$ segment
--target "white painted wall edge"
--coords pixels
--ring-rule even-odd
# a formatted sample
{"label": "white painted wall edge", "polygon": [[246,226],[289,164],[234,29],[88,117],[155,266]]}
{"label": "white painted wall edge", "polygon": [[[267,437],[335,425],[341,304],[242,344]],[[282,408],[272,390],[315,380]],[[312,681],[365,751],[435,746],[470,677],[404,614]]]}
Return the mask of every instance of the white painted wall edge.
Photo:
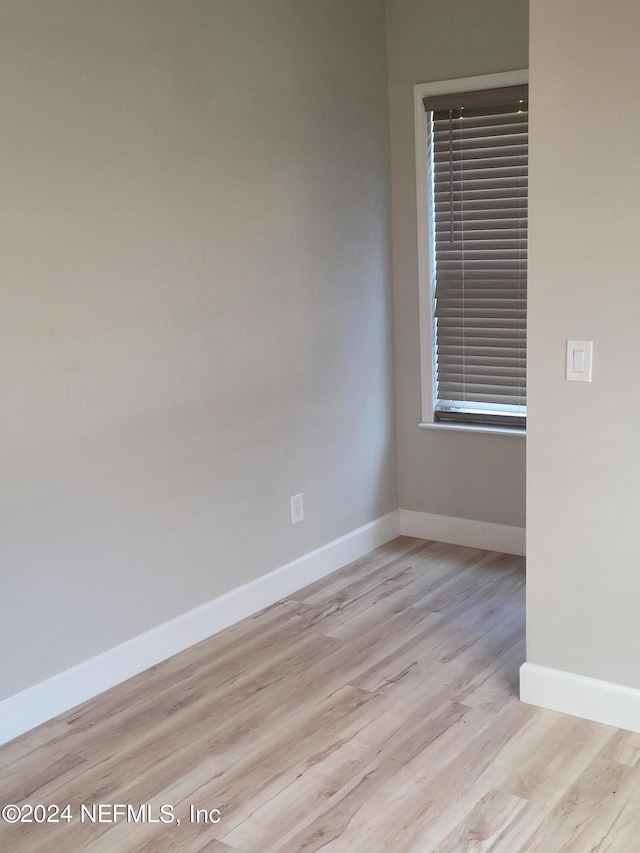
{"label": "white painted wall edge", "polygon": [[0,702],[0,745],[118,684],[200,641],[253,614],[366,554],[375,548],[398,536],[400,531],[398,511],[394,511],[225,594],[120,645]]}
{"label": "white painted wall edge", "polygon": [[526,551],[525,528],[478,521],[400,509],[400,531],[403,535],[495,551],[524,556]]}
{"label": "white painted wall edge", "polygon": [[559,670],[526,662],[520,667],[520,698],[523,702],[597,722],[640,733],[640,689]]}

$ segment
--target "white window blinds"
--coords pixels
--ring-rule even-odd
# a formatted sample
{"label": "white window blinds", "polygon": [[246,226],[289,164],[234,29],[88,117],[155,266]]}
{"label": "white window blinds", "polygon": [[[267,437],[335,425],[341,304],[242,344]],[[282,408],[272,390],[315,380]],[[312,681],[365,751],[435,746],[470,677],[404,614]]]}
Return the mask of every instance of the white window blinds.
{"label": "white window blinds", "polygon": [[436,419],[524,426],[526,411],[526,257],[527,235],[527,147],[528,115],[527,86],[521,86],[427,98],[423,101],[429,117],[429,172],[432,182],[431,201],[434,309]]}

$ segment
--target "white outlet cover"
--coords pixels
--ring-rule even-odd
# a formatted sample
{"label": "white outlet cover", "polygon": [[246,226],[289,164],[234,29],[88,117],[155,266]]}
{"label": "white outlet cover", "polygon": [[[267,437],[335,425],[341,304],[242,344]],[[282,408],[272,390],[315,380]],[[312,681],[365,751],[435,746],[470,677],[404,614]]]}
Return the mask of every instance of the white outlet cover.
{"label": "white outlet cover", "polygon": [[290,497],[291,517],[291,521],[292,525],[300,522],[304,520],[303,495],[302,493]]}

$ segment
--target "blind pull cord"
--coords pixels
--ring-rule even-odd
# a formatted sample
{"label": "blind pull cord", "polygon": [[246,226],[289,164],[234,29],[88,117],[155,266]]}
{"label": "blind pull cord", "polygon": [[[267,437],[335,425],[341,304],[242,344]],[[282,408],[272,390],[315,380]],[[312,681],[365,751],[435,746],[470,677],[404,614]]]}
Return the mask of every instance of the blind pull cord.
{"label": "blind pull cord", "polygon": [[449,181],[450,185],[449,189],[450,193],[450,243],[454,244],[454,199],[453,176],[453,124],[452,111],[450,108],[449,113]]}

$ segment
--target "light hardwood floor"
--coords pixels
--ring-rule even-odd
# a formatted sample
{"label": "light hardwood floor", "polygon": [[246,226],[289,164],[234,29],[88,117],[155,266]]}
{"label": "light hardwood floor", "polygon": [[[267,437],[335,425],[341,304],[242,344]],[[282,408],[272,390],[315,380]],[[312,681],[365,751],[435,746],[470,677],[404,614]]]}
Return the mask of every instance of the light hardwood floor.
{"label": "light hardwood floor", "polygon": [[[518,669],[524,658],[524,567],[522,558],[401,537],[329,577],[0,748],[0,804],[70,804],[71,823],[0,825],[1,852],[57,851],[61,853],[180,853],[339,851],[431,853],[435,851],[541,851],[545,853],[630,853],[640,849],[640,736],[524,705],[518,701]],[[99,804],[148,804],[152,818],[168,803],[181,824],[115,822],[91,823],[80,811]],[[189,807],[220,811],[219,823],[190,822]]]}

